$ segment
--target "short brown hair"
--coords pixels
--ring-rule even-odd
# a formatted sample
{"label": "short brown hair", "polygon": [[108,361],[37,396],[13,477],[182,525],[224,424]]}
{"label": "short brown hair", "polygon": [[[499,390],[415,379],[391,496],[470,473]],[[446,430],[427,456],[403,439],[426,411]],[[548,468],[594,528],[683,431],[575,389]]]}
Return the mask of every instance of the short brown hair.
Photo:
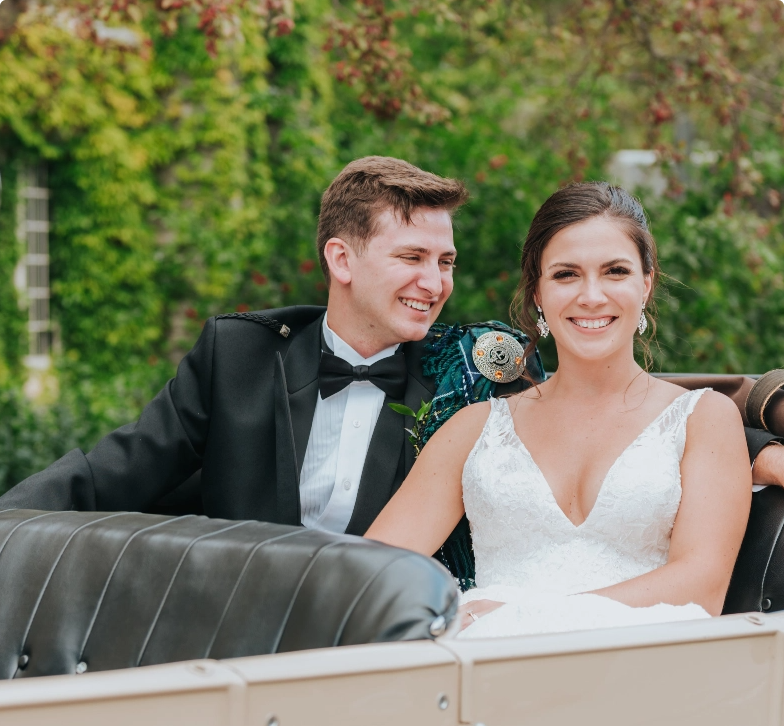
{"label": "short brown hair", "polygon": [[343,239],[360,255],[370,239],[378,233],[378,214],[389,209],[406,224],[410,224],[412,215],[417,208],[443,209],[451,213],[468,200],[468,192],[462,182],[432,174],[402,160],[390,157],[368,156],[349,163],[332,182],[322,197],[317,236],[317,248],[320,265],[327,281],[331,278],[323,251],[328,240],[335,237]]}

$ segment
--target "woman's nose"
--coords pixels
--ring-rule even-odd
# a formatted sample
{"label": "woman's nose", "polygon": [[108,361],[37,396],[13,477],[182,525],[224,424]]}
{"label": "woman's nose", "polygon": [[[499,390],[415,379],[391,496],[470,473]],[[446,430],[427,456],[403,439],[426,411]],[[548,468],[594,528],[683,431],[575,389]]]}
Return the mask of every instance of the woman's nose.
{"label": "woman's nose", "polygon": [[582,285],[578,301],[581,304],[592,306],[603,304],[607,299],[601,279],[586,277]]}

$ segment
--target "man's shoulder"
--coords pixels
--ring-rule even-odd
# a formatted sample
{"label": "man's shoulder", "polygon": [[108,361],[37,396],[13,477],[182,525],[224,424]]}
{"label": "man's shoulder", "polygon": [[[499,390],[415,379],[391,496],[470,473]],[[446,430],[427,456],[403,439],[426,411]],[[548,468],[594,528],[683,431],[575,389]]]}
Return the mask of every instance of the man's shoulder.
{"label": "man's shoulder", "polygon": [[260,333],[262,337],[289,341],[296,338],[298,334],[320,319],[327,309],[322,306],[300,305],[286,307],[244,312],[238,312],[216,315],[214,318],[216,329],[219,329],[222,335],[226,333],[231,337],[235,334],[247,340],[248,328]]}

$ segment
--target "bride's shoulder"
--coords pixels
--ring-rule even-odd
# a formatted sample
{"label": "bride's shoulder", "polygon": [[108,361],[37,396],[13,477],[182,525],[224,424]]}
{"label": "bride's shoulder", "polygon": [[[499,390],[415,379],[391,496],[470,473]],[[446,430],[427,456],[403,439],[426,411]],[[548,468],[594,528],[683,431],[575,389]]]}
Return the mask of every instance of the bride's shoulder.
{"label": "bride's shoulder", "polygon": [[734,402],[727,396],[710,389],[698,389],[703,392],[699,397],[689,420],[695,423],[703,423],[712,427],[716,425],[725,426],[743,427],[742,419],[739,410]]}
{"label": "bride's shoulder", "polygon": [[741,421],[740,414],[734,402],[728,397],[709,388],[699,389],[689,389],[671,382],[651,377],[650,381],[654,384],[657,395],[657,399],[661,404],[672,403],[682,397],[688,398],[687,394],[692,394],[693,402],[689,407],[691,411],[690,419],[698,422],[702,420],[711,420],[713,416],[719,418],[715,420],[724,422]]}
{"label": "bride's shoulder", "polygon": [[470,437],[475,431],[477,435],[481,432],[491,413],[491,401],[485,401],[472,404],[461,409],[457,412],[445,423],[440,427],[439,432],[445,432],[452,434],[459,432],[467,433]]}
{"label": "bride's shoulder", "polygon": [[451,420],[445,425],[465,426],[474,427],[479,426],[480,428],[484,426],[491,412],[492,408],[491,400],[475,403],[465,407],[452,416]]}

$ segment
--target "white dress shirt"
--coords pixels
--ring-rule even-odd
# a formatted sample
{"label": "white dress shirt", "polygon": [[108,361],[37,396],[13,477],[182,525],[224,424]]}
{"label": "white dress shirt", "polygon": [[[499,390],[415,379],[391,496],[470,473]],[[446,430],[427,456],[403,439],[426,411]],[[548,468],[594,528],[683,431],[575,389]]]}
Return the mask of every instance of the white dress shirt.
{"label": "white dress shirt", "polygon": [[[300,495],[302,522],[305,527],[339,533],[345,532],[353,513],[362,471],[372,435],[385,398],[384,392],[368,381],[350,383],[347,387],[326,399],[318,398],[300,479]],[[335,355],[343,359],[353,366],[362,365],[368,366],[395,353],[397,344],[365,359],[330,329],[325,315],[323,326],[324,339]]]}

